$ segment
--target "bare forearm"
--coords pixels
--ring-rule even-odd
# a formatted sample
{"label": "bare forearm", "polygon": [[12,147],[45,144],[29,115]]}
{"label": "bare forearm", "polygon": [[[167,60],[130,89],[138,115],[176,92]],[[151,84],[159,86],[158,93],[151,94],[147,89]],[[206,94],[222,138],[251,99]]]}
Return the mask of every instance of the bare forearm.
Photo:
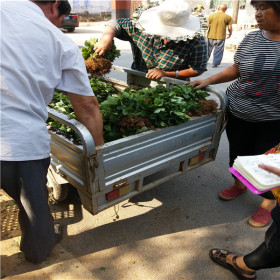
{"label": "bare forearm", "polygon": [[180,70],[178,71],[178,75],[176,78],[176,71],[164,71],[160,69],[150,69],[146,75],[147,78],[154,79],[159,79],[163,77],[167,77],[183,79],[189,77],[194,77],[200,74],[197,73],[197,72],[192,69],[188,69]]}
{"label": "bare forearm", "polygon": [[106,26],[102,35],[101,40],[110,40],[112,41],[116,34],[115,30],[110,26]]}
{"label": "bare forearm", "polygon": [[230,24],[228,27],[228,34],[227,39],[231,37],[232,33],[232,27]]}
{"label": "bare forearm", "polygon": [[[177,78],[182,79],[189,77],[195,77],[199,75],[199,73],[194,70],[190,68],[191,69],[187,69],[179,70],[178,72],[178,76]],[[176,78],[176,73],[176,71],[165,71],[166,75],[169,77]]]}
{"label": "bare forearm", "polygon": [[103,133],[103,122],[102,117],[100,111],[95,111],[95,113],[93,114],[89,112],[85,114],[84,112],[78,112],[77,110],[76,116],[77,118],[83,125],[87,127],[93,138],[96,146],[98,146],[104,144]]}
{"label": "bare forearm", "polygon": [[280,168],[278,168],[271,166],[263,164],[260,164],[259,167],[263,169],[276,175],[280,176]]}
{"label": "bare forearm", "polygon": [[234,63],[234,65],[228,67],[222,71],[217,74],[210,77],[205,80],[208,80],[209,84],[216,84],[223,83],[235,80],[236,79],[239,77],[239,72],[237,67]]}
{"label": "bare forearm", "polygon": [[94,140],[96,146],[104,144],[103,133],[103,120],[100,111],[98,102],[95,96],[84,96],[71,93],[68,92],[67,94],[74,109],[77,119],[88,129],[92,136]]}
{"label": "bare forearm", "polygon": [[99,40],[95,46],[94,51],[100,55],[101,57],[106,51],[110,50],[112,46],[112,42],[116,34],[115,30],[110,26],[106,26],[102,36],[100,40]]}
{"label": "bare forearm", "polygon": [[209,77],[205,79],[201,80],[194,80],[190,82],[186,83],[193,86],[197,89],[201,89],[213,84],[216,84],[228,82],[234,80],[240,76],[238,69],[238,68],[235,64],[231,66],[230,66],[217,74]]}

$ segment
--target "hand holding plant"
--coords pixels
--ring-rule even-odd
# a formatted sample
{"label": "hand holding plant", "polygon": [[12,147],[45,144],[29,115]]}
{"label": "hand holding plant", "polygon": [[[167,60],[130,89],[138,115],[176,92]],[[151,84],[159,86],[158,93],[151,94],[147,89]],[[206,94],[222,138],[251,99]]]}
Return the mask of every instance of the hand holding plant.
{"label": "hand holding plant", "polygon": [[118,57],[120,56],[120,52],[116,47],[114,43],[114,41],[112,41],[112,45],[111,49],[104,52],[102,57],[98,55],[98,54],[95,50],[96,44],[98,43],[98,39],[96,38],[92,38],[88,41],[85,41],[85,48],[82,48],[82,53],[83,57],[85,60],[86,67],[88,72],[89,73],[93,76],[97,76],[105,74],[109,72],[113,61]]}

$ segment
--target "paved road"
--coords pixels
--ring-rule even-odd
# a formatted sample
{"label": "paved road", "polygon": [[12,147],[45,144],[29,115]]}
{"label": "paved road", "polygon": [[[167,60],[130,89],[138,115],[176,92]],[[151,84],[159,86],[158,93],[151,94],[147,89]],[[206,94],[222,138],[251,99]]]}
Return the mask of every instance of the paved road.
{"label": "paved road", "polygon": [[[247,223],[247,219],[257,208],[262,199],[248,192],[233,201],[225,202],[218,199],[218,191],[232,184],[232,178],[228,171],[228,143],[223,133],[216,161],[208,164],[161,185],[134,198],[93,216],[86,211],[78,204],[64,204],[51,207],[55,218],[65,226],[63,239],[55,248],[50,258],[39,266],[32,265],[23,260],[18,253],[18,248],[15,244],[19,238],[18,234],[9,239],[1,240],[2,256],[3,273],[9,279],[48,279],[63,280],[67,279],[134,280],[196,280],[207,279],[229,280],[236,279],[232,273],[212,263],[208,256],[208,249],[215,247],[229,248],[241,253],[245,253],[250,251],[263,241],[265,229],[257,229],[250,227]],[[100,36],[103,29],[102,24],[88,27],[79,28],[74,34],[67,33],[78,45],[82,45],[85,39]],[[129,44],[116,40],[116,44],[122,50],[122,57],[117,60],[115,64],[128,67],[131,62],[131,56]],[[273,269],[258,272],[258,280],[273,280],[280,279],[280,269]],[[233,53],[226,52],[221,67],[215,69],[209,68],[208,72],[202,75],[205,77],[219,71],[232,63]],[[225,90],[226,85],[219,85],[218,88]]]}

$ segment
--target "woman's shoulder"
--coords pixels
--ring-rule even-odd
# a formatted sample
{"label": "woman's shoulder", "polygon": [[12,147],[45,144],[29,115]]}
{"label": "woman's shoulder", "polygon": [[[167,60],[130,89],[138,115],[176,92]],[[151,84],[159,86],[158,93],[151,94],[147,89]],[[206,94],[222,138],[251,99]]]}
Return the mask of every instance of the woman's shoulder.
{"label": "woman's shoulder", "polygon": [[245,38],[251,38],[262,37],[262,30],[252,30],[254,31],[250,31],[250,32],[246,34]]}
{"label": "woman's shoulder", "polygon": [[253,30],[255,31],[250,31],[250,32],[246,34],[242,41],[241,45],[245,45],[253,43],[259,42],[263,40],[262,31],[263,30]]}

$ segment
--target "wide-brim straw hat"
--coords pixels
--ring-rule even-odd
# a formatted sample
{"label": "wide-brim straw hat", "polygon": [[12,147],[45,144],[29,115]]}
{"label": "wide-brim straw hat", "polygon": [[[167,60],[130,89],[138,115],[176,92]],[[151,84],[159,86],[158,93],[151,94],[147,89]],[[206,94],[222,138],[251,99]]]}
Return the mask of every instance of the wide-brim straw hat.
{"label": "wide-brim straw hat", "polygon": [[163,39],[178,41],[192,39],[197,36],[201,35],[201,24],[199,18],[195,16],[191,15],[191,9],[187,1],[183,0],[166,0],[157,6],[143,11],[142,12],[138,20],[136,20],[136,26],[146,34],[152,36],[157,36]]}

